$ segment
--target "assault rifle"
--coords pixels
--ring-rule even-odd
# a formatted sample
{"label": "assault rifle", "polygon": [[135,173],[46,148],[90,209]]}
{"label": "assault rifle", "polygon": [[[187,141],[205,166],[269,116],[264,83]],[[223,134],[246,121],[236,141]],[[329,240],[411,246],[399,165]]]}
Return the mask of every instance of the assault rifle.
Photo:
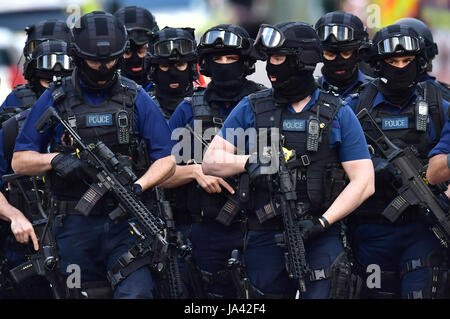
{"label": "assault rifle", "polygon": [[260,299],[264,298],[264,293],[263,293],[251,284],[249,279],[246,274],[245,268],[241,260],[241,256],[238,250],[234,249],[231,254],[231,258],[227,262],[226,268],[229,273],[238,294],[238,299]]}
{"label": "assault rifle", "polygon": [[440,201],[430,188],[425,176],[425,167],[418,159],[413,149],[409,147],[401,149],[394,144],[384,133],[378,126],[376,122],[370,114],[367,109],[362,109],[357,115],[365,134],[369,141],[375,144],[381,152],[383,156],[397,168],[401,173],[403,184],[401,187],[397,187],[398,196],[388,205],[382,213],[382,215],[392,222],[395,222],[407,208],[413,205],[420,205],[425,211],[426,217],[431,219],[432,224],[431,229],[444,247],[448,247],[450,236],[450,214],[443,207]]}
{"label": "assault rifle", "polygon": [[[62,278],[59,273],[59,256],[57,251],[56,244],[50,229],[53,222],[53,216],[51,213],[47,215],[44,211],[36,184],[35,177],[25,176],[17,174],[9,174],[2,177],[4,182],[14,184],[19,188],[27,202],[30,202],[26,192],[21,183],[22,179],[26,178],[30,179],[33,184],[36,199],[35,204],[40,214],[44,218],[37,220],[33,220],[32,223],[34,230],[38,239],[39,247],[38,251],[35,251],[34,248],[29,248],[30,252],[28,256],[28,261],[14,268],[9,271],[11,277],[16,284],[18,284],[31,277],[37,275],[45,277],[49,283],[55,298],[60,299],[66,297],[62,288]],[[28,246],[33,247],[32,243]]]}
{"label": "assault rifle", "polygon": [[119,203],[118,207],[108,215],[113,220],[126,216],[128,212],[136,221],[136,225],[141,233],[146,236],[157,238],[163,246],[169,245],[163,236],[165,228],[165,222],[151,213],[142,201],[128,188],[124,185],[131,185],[137,178],[131,169],[122,163],[108,147],[104,143],[100,141],[95,144],[86,145],[77,133],[68,122],[61,118],[53,107],[49,107],[37,122],[35,126],[36,130],[42,133],[48,127],[61,123],[65,129],[71,136],[75,145],[80,148],[80,157],[96,169],[96,177],[99,182],[92,184],[88,190],[83,196],[75,208],[82,213],[87,215],[97,202],[101,199],[103,195],[110,191]]}
{"label": "assault rifle", "polygon": [[[278,185],[281,196],[279,200],[282,216],[284,228],[283,235],[276,238],[279,245],[287,247],[288,251],[285,255],[286,267],[289,277],[298,280],[300,292],[306,292],[305,278],[310,273],[306,260],[306,253],[303,238],[298,223],[304,212],[299,210],[297,203],[296,182],[296,169],[288,169],[288,161],[292,156],[288,159],[287,151],[285,155],[286,149],[281,148],[279,155]],[[293,150],[291,154],[295,160],[295,153]]]}
{"label": "assault rifle", "polygon": [[163,248],[165,248],[164,255],[167,264],[166,271],[169,288],[169,298],[174,299],[181,299],[184,297],[183,290],[184,290],[179,268],[178,259],[179,251],[181,256],[190,253],[189,247],[184,245],[181,237],[181,233],[177,232],[171,206],[169,201],[165,199],[164,190],[158,187],[155,187],[156,198],[159,215],[166,222],[167,228],[167,233],[168,245]]}

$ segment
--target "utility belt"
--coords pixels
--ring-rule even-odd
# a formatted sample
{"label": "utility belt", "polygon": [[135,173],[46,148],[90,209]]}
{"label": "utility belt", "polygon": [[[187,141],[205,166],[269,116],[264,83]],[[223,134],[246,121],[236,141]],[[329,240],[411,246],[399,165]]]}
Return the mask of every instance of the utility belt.
{"label": "utility belt", "polygon": [[[235,224],[240,223],[242,219],[242,212],[248,201],[249,187],[249,179],[248,174],[241,174],[238,178],[236,192],[234,195],[216,194],[210,194],[205,191],[196,183],[189,183],[187,190],[187,198],[196,199],[187,201],[187,210],[194,220],[195,222],[204,223],[219,223],[228,226]],[[223,192],[227,192],[225,189]]]}
{"label": "utility belt", "polygon": [[117,202],[112,198],[106,198],[99,203],[90,211],[88,215],[85,214],[76,209],[76,207],[79,202],[78,200],[74,201],[59,200],[52,197],[50,201],[51,208],[55,214],[55,216],[61,217],[74,215],[83,216],[101,216],[106,215],[112,211],[117,207]]}
{"label": "utility belt", "polygon": [[357,213],[350,218],[352,223],[361,224],[369,224],[392,225],[400,225],[415,222],[419,220],[423,220],[423,216],[422,209],[424,209],[419,206],[410,206],[404,213],[399,216],[397,220],[393,223],[383,216],[381,214],[381,209],[376,215],[360,214]]}
{"label": "utility belt", "polygon": [[[219,215],[220,211],[215,212],[217,213],[207,215],[203,214],[203,211],[201,211],[200,214],[187,214],[190,216],[188,217],[192,224],[193,223],[210,224],[217,223],[222,224],[216,219]],[[223,225],[225,226],[229,226],[239,224],[242,222],[242,219],[237,217],[232,219],[229,225]]]}
{"label": "utility belt", "polygon": [[[276,198],[273,200],[271,200],[266,204],[259,208],[255,209],[253,213],[249,215],[247,223],[248,229],[252,231],[284,230],[284,227],[282,218],[282,214],[276,203]],[[304,216],[300,219],[306,219],[321,215],[321,212],[313,208],[309,202],[297,202],[297,212],[299,216]]]}
{"label": "utility belt", "polygon": [[193,216],[187,212],[188,211],[183,212],[176,210],[173,212],[175,224],[176,226],[187,225],[191,225],[192,223],[196,223],[201,222],[199,218],[196,218],[196,216]]}

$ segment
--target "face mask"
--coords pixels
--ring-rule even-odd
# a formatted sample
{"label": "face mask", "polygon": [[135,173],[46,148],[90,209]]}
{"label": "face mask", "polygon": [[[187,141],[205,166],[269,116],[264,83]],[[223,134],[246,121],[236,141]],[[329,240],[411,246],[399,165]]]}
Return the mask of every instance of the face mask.
{"label": "face mask", "polygon": [[[415,83],[418,75],[417,68],[417,62],[414,60],[406,66],[402,68],[395,67],[383,61],[381,62],[380,73],[382,77],[380,84],[380,91],[386,98],[390,102],[397,105],[403,105],[415,90]],[[383,80],[387,80],[387,83]]]}
{"label": "face mask", "polygon": [[244,78],[244,71],[243,60],[241,57],[238,61],[228,64],[223,64],[212,61],[212,59],[208,59],[209,68],[211,71],[211,77],[212,81],[217,87],[230,88],[240,86]]}
{"label": "face mask", "polygon": [[[132,54],[130,58],[124,58],[122,63],[122,67],[121,70],[125,77],[129,78],[133,80],[137,83],[139,84],[143,84],[144,77],[145,73],[144,62],[144,58],[141,58],[138,56],[136,51],[131,51],[131,55]],[[132,69],[136,69],[137,68],[141,68],[141,69],[137,71]]]}
{"label": "face mask", "polygon": [[316,88],[312,71],[299,71],[293,62],[294,57],[290,56],[287,56],[286,60],[282,63],[278,65],[271,64],[270,62],[267,62],[266,69],[267,75],[276,77],[276,81],[271,82],[274,90],[274,97],[277,102],[283,104],[288,104],[300,101],[310,95]]}
{"label": "face mask", "polygon": [[[89,88],[97,90],[104,89],[110,87],[115,83],[117,66],[119,66],[117,62],[110,70],[106,66],[106,62],[102,62],[99,69],[96,70],[88,66],[86,62],[83,61],[80,68],[80,73],[81,79],[85,85]],[[107,81],[102,85],[98,84],[99,81]]]}
{"label": "face mask", "polygon": [[[330,61],[324,59],[324,65],[322,69],[322,73],[326,80],[328,82],[332,85],[338,87],[339,91],[343,91],[356,81],[358,74],[357,61],[356,54],[353,53],[352,56],[347,59],[342,58],[342,56],[338,53],[335,59]],[[341,74],[336,74],[336,71],[345,71]]]}
{"label": "face mask", "polygon": [[37,79],[33,81],[30,81],[32,89],[35,93],[38,98],[42,95],[47,88],[42,86],[40,83],[39,79]]}
{"label": "face mask", "polygon": [[[189,90],[192,86],[191,65],[188,65],[185,71],[181,71],[176,68],[174,64],[169,64],[169,69],[166,71],[161,70],[157,65],[156,68],[156,74],[155,82],[157,83],[156,88],[159,94],[164,96],[185,97]],[[177,88],[171,88],[170,85],[175,83],[179,84]]]}

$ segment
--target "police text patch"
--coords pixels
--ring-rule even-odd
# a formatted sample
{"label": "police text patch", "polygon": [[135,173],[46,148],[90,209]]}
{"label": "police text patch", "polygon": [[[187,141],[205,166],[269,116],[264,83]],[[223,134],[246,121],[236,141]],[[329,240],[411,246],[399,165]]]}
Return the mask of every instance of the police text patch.
{"label": "police text patch", "polygon": [[111,126],[113,123],[113,115],[110,113],[106,113],[102,114],[88,114],[86,117],[86,125],[87,127],[100,126]]}
{"label": "police text patch", "polygon": [[382,130],[388,130],[407,129],[408,127],[408,117],[397,117],[395,118],[382,118]]}
{"label": "police text patch", "polygon": [[286,131],[305,131],[306,129],[306,120],[300,119],[287,119],[283,120],[283,130]]}

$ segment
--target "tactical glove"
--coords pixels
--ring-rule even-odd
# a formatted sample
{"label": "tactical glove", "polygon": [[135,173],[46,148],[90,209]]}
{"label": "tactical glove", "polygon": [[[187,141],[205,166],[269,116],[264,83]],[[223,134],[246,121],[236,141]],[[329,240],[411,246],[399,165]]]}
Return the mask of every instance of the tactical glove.
{"label": "tactical glove", "polygon": [[299,221],[298,225],[300,229],[301,234],[305,242],[309,241],[317,237],[324,232],[325,229],[320,222],[318,218],[314,217],[313,219],[306,219]]}
{"label": "tactical glove", "polygon": [[87,176],[87,164],[75,157],[68,155],[62,154],[60,153],[53,158],[51,162],[52,168],[58,176],[64,179],[69,180],[74,182],[78,182]]}
{"label": "tactical glove", "polygon": [[137,184],[132,184],[132,188],[131,188],[133,193],[139,197],[142,195],[143,191],[141,185]]}

